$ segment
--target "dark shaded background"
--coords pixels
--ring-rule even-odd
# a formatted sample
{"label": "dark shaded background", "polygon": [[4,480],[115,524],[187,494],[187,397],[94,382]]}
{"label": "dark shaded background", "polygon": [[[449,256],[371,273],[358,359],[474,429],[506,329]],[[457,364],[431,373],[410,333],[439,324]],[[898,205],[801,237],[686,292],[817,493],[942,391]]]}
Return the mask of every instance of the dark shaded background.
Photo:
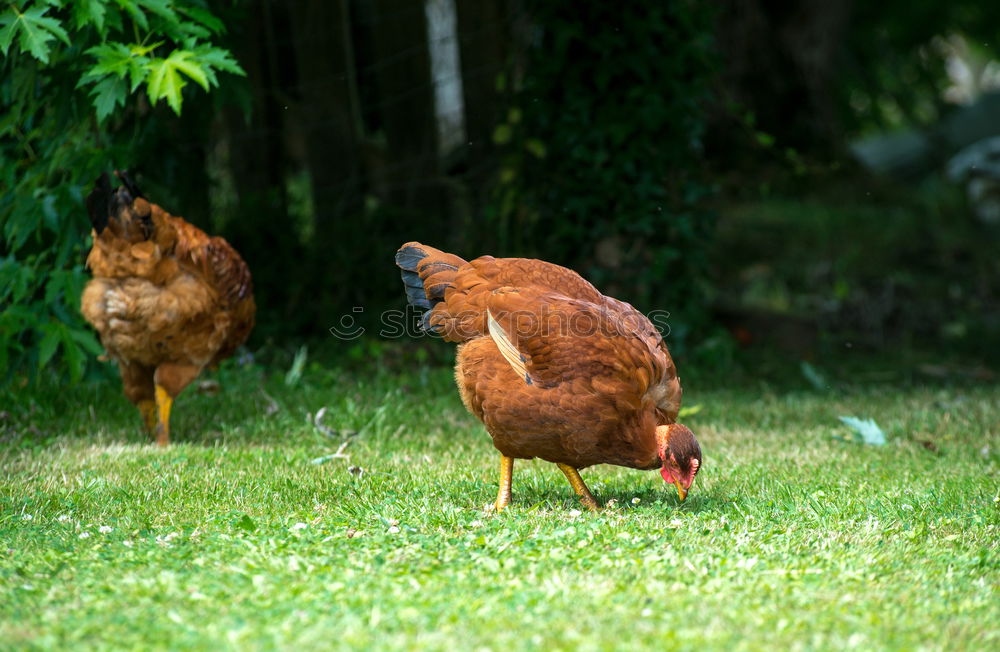
{"label": "dark shaded background", "polygon": [[[926,374],[989,376],[998,351],[998,224],[976,207],[1000,182],[984,172],[986,190],[970,199],[969,175],[947,178],[947,162],[963,147],[1000,134],[999,2],[882,1],[878,3],[739,0],[716,2],[610,3],[555,0],[459,0],[427,3],[410,0],[255,0],[236,4],[209,2],[230,29],[223,40],[249,75],[227,80],[219,93],[188,100],[182,118],[141,102],[116,117],[118,131],[144,129],[119,167],[131,166],[151,199],[230,240],[249,262],[255,279],[260,318],[251,349],[311,340],[335,350],[378,352],[378,345],[336,341],[327,331],[349,313],[374,334],[380,312],[405,303],[391,256],[400,243],[414,238],[470,258],[483,253],[540,257],[575,268],[604,290],[647,310],[671,311],[671,348],[707,367],[728,368],[756,351],[778,362],[917,353]],[[442,105],[435,92],[460,81],[461,103],[441,136]],[[457,70],[434,77],[435,47],[455,46]],[[955,91],[955,65],[968,67],[966,90]],[[454,30],[433,10],[454,6]]]}

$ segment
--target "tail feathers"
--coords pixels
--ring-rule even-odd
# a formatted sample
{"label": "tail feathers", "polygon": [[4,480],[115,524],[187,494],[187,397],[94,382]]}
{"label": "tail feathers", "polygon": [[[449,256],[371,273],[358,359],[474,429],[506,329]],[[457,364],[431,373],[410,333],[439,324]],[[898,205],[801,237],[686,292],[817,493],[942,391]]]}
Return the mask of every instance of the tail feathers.
{"label": "tail feathers", "polygon": [[112,201],[113,195],[108,174],[103,172],[95,183],[95,187],[87,197],[86,202],[89,218],[96,233],[100,235],[107,226],[112,207]]}
{"label": "tail feathers", "polygon": [[115,170],[114,174],[123,185],[112,189],[109,175],[104,173],[96,180],[94,188],[87,197],[86,202],[89,217],[96,234],[101,236],[111,223],[111,231],[115,237],[123,237],[131,242],[135,242],[151,238],[155,230],[152,218],[151,207],[137,186],[126,171]]}
{"label": "tail feathers", "polygon": [[395,261],[400,270],[409,305],[428,311],[421,319],[421,327],[425,330],[430,330],[429,318],[431,309],[443,300],[447,289],[453,286],[457,270],[467,262],[459,257],[416,242],[410,242],[402,246],[396,253]]}
{"label": "tail feathers", "polygon": [[140,197],[145,197],[132,178],[128,170],[115,170],[114,173],[117,178],[122,182],[130,195],[132,195],[128,198],[129,204],[133,200]]}
{"label": "tail feathers", "polygon": [[410,305],[429,310],[432,306],[424,291],[424,286],[417,272],[403,269],[401,273],[407,298]]}

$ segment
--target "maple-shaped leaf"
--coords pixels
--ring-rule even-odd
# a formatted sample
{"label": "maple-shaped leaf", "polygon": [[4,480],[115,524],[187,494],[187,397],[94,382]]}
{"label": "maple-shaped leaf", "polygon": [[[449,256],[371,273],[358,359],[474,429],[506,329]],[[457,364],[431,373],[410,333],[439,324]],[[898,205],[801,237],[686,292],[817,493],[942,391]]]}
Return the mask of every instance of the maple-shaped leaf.
{"label": "maple-shaped leaf", "polygon": [[35,5],[21,12],[12,5],[0,17],[0,52],[6,56],[15,36],[17,36],[21,52],[26,52],[43,63],[48,63],[51,50],[49,43],[57,39],[70,46],[69,37],[57,19],[45,16],[50,7]]}
{"label": "maple-shaped leaf", "polygon": [[180,73],[192,79],[207,90],[209,86],[208,80],[199,64],[192,60],[193,53],[185,50],[175,50],[166,58],[153,58],[145,65],[149,73],[147,88],[151,100],[155,102],[163,97],[176,114],[181,115],[182,90],[186,84]]}
{"label": "maple-shaped leaf", "polygon": [[123,79],[109,76],[96,83],[91,92],[99,123],[113,112],[116,106],[124,106],[127,93],[127,88]]}

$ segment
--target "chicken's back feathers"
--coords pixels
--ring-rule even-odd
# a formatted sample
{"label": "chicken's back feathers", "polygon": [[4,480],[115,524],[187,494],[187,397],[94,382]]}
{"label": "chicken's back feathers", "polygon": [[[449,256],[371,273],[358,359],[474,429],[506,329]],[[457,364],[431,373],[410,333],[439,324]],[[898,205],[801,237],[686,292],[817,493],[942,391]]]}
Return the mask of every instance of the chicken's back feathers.
{"label": "chicken's back feathers", "polygon": [[421,322],[424,329],[440,334],[448,341],[461,342],[488,334],[485,316],[486,299],[493,291],[505,287],[531,287],[553,291],[568,297],[598,303],[607,299],[591,284],[574,271],[542,260],[517,258],[496,258],[486,255],[467,262],[459,257],[417,242],[412,242],[402,245],[396,255],[396,264],[401,268],[403,281],[410,306],[426,311]]}

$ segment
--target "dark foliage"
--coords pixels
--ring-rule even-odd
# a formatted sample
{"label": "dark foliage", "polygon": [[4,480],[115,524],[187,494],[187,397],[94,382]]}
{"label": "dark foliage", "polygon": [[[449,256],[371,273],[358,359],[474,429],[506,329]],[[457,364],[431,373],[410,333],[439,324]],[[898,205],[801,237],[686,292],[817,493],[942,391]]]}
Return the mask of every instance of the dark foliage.
{"label": "dark foliage", "polygon": [[671,310],[675,323],[692,323],[703,305],[704,257],[713,222],[702,201],[712,188],[702,173],[701,144],[704,111],[715,60],[711,30],[712,11],[702,3],[680,2],[638,6],[602,3],[529,2],[526,8],[531,19],[524,33],[523,61],[513,71],[514,103],[493,136],[503,153],[496,199],[489,212],[496,224],[496,249],[502,253],[539,256],[577,269],[607,292],[616,294],[647,310],[654,308]]}

